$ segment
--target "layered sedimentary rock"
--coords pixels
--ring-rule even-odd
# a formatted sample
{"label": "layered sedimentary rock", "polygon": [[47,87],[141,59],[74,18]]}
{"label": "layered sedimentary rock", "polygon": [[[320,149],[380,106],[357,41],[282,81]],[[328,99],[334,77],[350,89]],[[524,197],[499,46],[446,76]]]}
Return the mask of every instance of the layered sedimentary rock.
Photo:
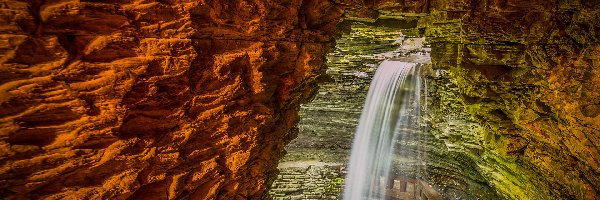
{"label": "layered sedimentary rock", "polygon": [[420,22],[431,44],[434,68],[447,70],[448,74],[438,77],[439,84],[432,95],[440,100],[432,112],[433,133],[451,149],[462,154],[502,196],[508,198],[561,199],[593,199],[599,196],[600,158],[598,151],[600,124],[598,36],[600,5],[594,1],[428,0],[405,1],[319,0],[262,1],[256,0],[217,0],[101,1],[43,0],[21,1],[5,0],[0,2],[0,159],[0,196],[8,198],[117,198],[121,199],[212,198],[231,199],[262,198],[286,143],[296,136],[299,105],[312,97],[316,91],[316,83],[323,71],[323,58],[337,23],[342,16],[376,18],[379,14],[431,13]]}
{"label": "layered sedimentary rock", "polygon": [[33,1],[0,1],[1,64],[0,88],[0,196],[7,198],[155,199],[178,198],[207,199],[241,199],[262,197],[285,144],[295,136],[299,105],[311,97],[316,90],[315,81],[321,74],[324,50],[343,10],[326,1],[72,1],[37,0]]}
{"label": "layered sedimentary rock", "polygon": [[[286,146],[287,154],[279,163],[280,174],[272,186],[270,192],[275,199],[291,198],[296,199],[341,199],[341,187],[346,174],[344,170],[337,170],[340,166],[345,170],[349,157],[350,147],[370,82],[379,63],[388,58],[427,53],[429,49],[416,26],[417,18],[384,16],[377,19],[362,19],[366,21],[345,20],[337,26],[340,36],[336,38],[335,48],[327,55],[327,73],[332,79],[327,82],[320,83],[319,92],[311,102],[302,106],[298,137]],[[428,182],[446,199],[499,199],[497,195],[479,172],[477,166],[463,152],[448,149],[444,141],[436,138],[424,127],[422,131],[409,131],[397,136],[399,140],[396,146],[396,154],[393,168],[394,174],[403,177],[419,178]],[[447,88],[437,89],[434,86],[441,85],[441,81],[434,81],[431,93],[445,92]],[[428,107],[438,107],[435,101],[428,101]],[[439,78],[427,76],[430,82]],[[307,174],[298,174],[299,171]],[[451,102],[457,104],[461,102]]]}
{"label": "layered sedimentary rock", "polygon": [[[326,56],[326,74],[328,78],[319,83],[319,92],[311,102],[302,106],[300,110],[299,134],[291,143],[286,146],[286,154],[280,161],[279,167],[280,174],[273,184],[270,191],[274,199],[290,198],[295,199],[339,199],[343,188],[346,164],[349,158],[353,137],[367,93],[370,82],[379,63],[402,45],[402,40],[397,41],[402,31],[408,34],[407,29],[416,27],[417,20],[379,19],[372,22],[347,20],[339,23],[335,45]],[[298,171],[308,173],[299,176]]]}
{"label": "layered sedimentary rock", "polygon": [[423,27],[427,27],[427,36],[432,45],[434,68],[440,69],[440,79],[433,83],[436,108],[433,112],[433,131],[447,143],[448,147],[465,154],[473,160],[489,183],[503,196],[510,199],[597,199],[599,195],[600,153],[598,149],[600,131],[599,92],[600,80],[598,63],[600,50],[598,32],[600,15],[600,3],[584,1],[449,1],[434,4],[430,17],[422,22]]}

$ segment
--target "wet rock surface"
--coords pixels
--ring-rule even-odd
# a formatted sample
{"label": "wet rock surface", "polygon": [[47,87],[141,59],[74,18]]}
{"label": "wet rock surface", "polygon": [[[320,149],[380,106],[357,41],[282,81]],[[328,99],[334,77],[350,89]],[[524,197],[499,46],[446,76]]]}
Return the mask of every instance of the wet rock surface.
{"label": "wet rock surface", "polygon": [[[373,22],[357,21],[347,21],[340,24],[338,29],[343,31],[340,37],[336,39],[336,44],[332,52],[327,55],[327,73],[333,80],[320,84],[319,94],[310,103],[302,105],[299,136],[286,147],[287,153],[279,167],[280,175],[269,192],[277,198],[308,198],[315,193],[323,195],[323,198],[331,198],[340,199],[341,193],[323,193],[327,184],[333,184],[335,180],[343,180],[346,172],[336,173],[336,179],[318,179],[307,173],[295,180],[299,169],[309,170],[321,169],[327,171],[321,167],[309,165],[314,162],[328,166],[341,166],[344,170],[349,159],[350,147],[371,80],[378,65],[382,60],[391,58],[405,60],[409,62],[426,62],[421,67],[423,71],[431,70],[429,60],[415,59],[413,55],[427,54],[429,50],[427,43],[416,28],[416,17],[411,20],[386,19]],[[447,148],[446,144],[427,131],[425,123],[426,119],[422,119],[423,130],[406,131],[398,136],[393,170],[396,175],[427,180],[446,199],[495,199],[499,198],[489,186],[474,165],[465,155]],[[297,182],[306,183],[309,176],[313,184],[318,186],[304,187],[296,184],[292,193],[286,183]],[[429,96],[423,101],[429,101],[428,106],[434,106]],[[433,77],[428,76],[430,82]],[[386,26],[381,23],[390,24]]]}
{"label": "wet rock surface", "polygon": [[422,23],[427,29],[426,35],[432,46],[432,60],[440,78],[432,82],[434,101],[431,114],[433,133],[451,148],[463,153],[474,162],[485,178],[505,199],[596,199],[599,195],[598,176],[599,172],[598,164],[600,153],[597,148],[600,118],[587,111],[597,100],[598,87],[600,83],[595,75],[598,70],[598,38],[596,33],[598,25],[589,21],[598,19],[599,4],[579,1],[511,2],[497,1],[487,1],[481,4],[463,3],[456,1],[431,14],[431,21]]}
{"label": "wet rock surface", "polygon": [[[343,151],[345,155],[338,155],[346,158],[348,151],[351,147],[352,137],[358,122],[366,96],[370,82],[379,63],[390,56],[385,54],[395,50],[401,46],[402,41],[397,41],[402,31],[401,26],[377,26],[373,23],[354,21],[346,21],[339,25],[340,29],[349,29],[347,33],[342,33],[341,37],[336,38],[336,44],[326,58],[327,78],[319,84],[319,91],[311,102],[302,106],[300,114],[301,120],[299,127],[301,134],[286,147],[289,157],[297,153],[309,152],[311,150],[324,150],[325,153]],[[416,25],[416,21],[394,20],[399,24],[405,24],[406,29]]]}
{"label": "wet rock surface", "polygon": [[[338,25],[339,35],[336,39],[336,44],[326,58],[327,73],[328,79],[319,84],[320,88],[314,99],[309,103],[302,106],[300,111],[299,134],[286,148],[287,154],[281,159],[282,163],[278,168],[283,176],[295,174],[299,168],[314,170],[315,166],[301,164],[316,162],[328,166],[337,166],[345,169],[349,156],[352,140],[371,80],[379,63],[390,56],[403,44],[403,40],[397,40],[402,32],[415,31],[410,29],[416,27],[416,19],[399,20],[395,19],[388,19],[371,22],[347,20]],[[314,187],[299,187],[295,194],[309,198],[310,194],[316,193],[324,194],[323,198],[329,198],[340,199],[342,184],[339,189],[326,194],[319,192],[325,190],[327,186],[344,179],[346,171],[335,173],[337,179],[321,180],[325,184]],[[271,193],[274,197],[284,196],[283,188],[287,187],[284,183],[292,181],[281,176],[274,182]],[[407,37],[407,43],[413,40]],[[298,165],[284,163],[297,163]]]}
{"label": "wet rock surface", "polygon": [[281,171],[274,183],[273,183],[269,192],[271,198],[283,200],[290,199],[295,199],[299,200],[304,199],[339,199],[339,195],[343,189],[343,178],[345,174],[343,165],[314,161],[291,161],[289,162],[283,162],[278,165]]}

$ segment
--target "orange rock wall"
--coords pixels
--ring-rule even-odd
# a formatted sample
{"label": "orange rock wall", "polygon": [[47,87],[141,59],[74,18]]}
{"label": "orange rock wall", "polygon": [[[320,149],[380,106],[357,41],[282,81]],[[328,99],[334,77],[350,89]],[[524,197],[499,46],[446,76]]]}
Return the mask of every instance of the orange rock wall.
{"label": "orange rock wall", "polygon": [[274,1],[255,0],[201,1],[171,0],[147,1],[92,1],[46,0],[22,1],[7,0],[0,2],[0,172],[0,196],[15,199],[45,198],[110,199],[155,199],[178,198],[205,199],[234,199],[261,198],[286,144],[296,136],[299,104],[307,101],[316,90],[315,80],[321,75],[324,52],[343,10],[327,1],[306,0]]}

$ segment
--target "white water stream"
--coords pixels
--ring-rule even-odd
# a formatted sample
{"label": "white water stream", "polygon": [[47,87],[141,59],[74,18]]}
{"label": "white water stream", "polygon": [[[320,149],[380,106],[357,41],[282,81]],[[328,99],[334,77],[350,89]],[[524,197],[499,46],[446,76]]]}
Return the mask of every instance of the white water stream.
{"label": "white water stream", "polygon": [[402,131],[408,131],[416,126],[415,116],[420,116],[420,102],[421,80],[417,69],[420,64],[410,62],[386,60],[379,66],[371,83],[366,101],[360,119],[352,147],[349,169],[343,195],[343,199],[348,200],[385,199],[386,190],[384,186],[390,177],[390,172],[396,137]]}

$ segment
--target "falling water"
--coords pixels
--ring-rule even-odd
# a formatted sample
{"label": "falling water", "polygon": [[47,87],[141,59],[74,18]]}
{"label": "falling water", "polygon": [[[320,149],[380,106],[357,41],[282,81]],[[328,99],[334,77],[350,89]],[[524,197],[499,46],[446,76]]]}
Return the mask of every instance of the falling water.
{"label": "falling water", "polygon": [[390,172],[395,141],[398,133],[409,130],[415,127],[416,119],[420,111],[420,89],[421,81],[418,74],[417,63],[386,60],[379,66],[371,83],[366,101],[355,136],[352,148],[348,174],[346,180],[343,199],[348,200],[385,199],[386,193],[385,184],[390,180]]}

